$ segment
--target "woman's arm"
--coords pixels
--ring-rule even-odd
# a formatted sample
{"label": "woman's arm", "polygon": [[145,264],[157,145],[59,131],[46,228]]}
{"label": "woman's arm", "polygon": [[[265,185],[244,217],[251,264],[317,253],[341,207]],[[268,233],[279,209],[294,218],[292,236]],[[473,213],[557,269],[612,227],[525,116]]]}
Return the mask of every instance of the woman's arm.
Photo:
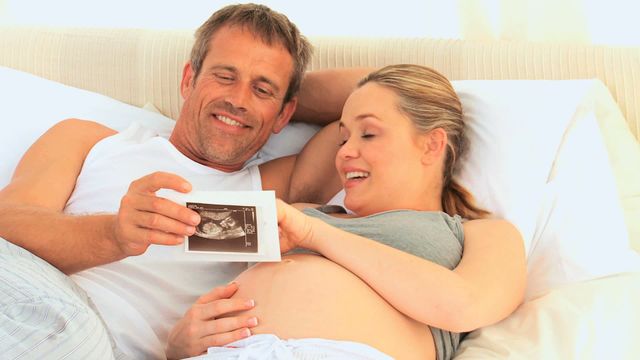
{"label": "woman's arm", "polygon": [[463,257],[457,268],[452,271],[442,266],[377,242],[333,227],[318,219],[309,217],[279,201],[278,209],[279,223],[282,230],[281,243],[284,250],[298,246],[313,250],[346,268],[362,279],[394,307],[409,317],[429,325],[455,332],[469,331],[501,320],[513,311],[522,301],[526,272],[522,240],[517,230],[507,222],[499,220],[475,220],[464,225],[465,241]]}

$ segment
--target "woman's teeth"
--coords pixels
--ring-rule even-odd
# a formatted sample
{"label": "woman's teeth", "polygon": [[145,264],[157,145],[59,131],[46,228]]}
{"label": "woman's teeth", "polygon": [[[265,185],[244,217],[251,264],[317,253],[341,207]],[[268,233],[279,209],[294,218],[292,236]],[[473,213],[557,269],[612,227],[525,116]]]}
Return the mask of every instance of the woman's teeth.
{"label": "woman's teeth", "polygon": [[369,174],[368,172],[347,172],[346,175],[345,174],[347,180],[358,178],[366,178],[370,175]]}

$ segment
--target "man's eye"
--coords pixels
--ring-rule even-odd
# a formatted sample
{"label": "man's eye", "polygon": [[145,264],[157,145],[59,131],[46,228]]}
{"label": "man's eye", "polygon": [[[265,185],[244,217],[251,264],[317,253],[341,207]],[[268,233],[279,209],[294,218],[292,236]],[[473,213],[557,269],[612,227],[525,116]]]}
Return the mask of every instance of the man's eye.
{"label": "man's eye", "polygon": [[215,77],[219,80],[225,82],[230,82],[234,80],[232,76],[223,74],[215,74]]}
{"label": "man's eye", "polygon": [[256,86],[254,89],[257,94],[262,97],[268,97],[272,96],[272,92],[268,89],[263,87]]}
{"label": "man's eye", "polygon": [[339,141],[338,146],[340,147],[344,145],[345,143],[346,145],[347,139],[342,139],[344,140]]}

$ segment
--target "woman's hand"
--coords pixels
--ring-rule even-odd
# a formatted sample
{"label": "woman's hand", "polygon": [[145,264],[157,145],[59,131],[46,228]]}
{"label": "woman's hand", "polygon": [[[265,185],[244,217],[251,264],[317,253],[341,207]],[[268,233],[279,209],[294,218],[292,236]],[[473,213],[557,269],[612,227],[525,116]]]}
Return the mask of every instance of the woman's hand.
{"label": "woman's hand", "polygon": [[281,253],[285,253],[295,248],[300,247],[309,249],[313,249],[313,231],[315,224],[314,220],[278,198],[276,202],[279,229],[280,247]]}
{"label": "woman's hand", "polygon": [[168,359],[178,359],[200,355],[206,352],[210,346],[222,346],[252,335],[249,329],[257,325],[257,318],[247,315],[237,315],[225,317],[232,313],[236,313],[253,308],[254,304],[253,300],[234,298],[230,298],[238,289],[238,284],[232,283],[225,286],[217,287],[200,297],[196,302],[177,323],[169,334],[166,354]]}

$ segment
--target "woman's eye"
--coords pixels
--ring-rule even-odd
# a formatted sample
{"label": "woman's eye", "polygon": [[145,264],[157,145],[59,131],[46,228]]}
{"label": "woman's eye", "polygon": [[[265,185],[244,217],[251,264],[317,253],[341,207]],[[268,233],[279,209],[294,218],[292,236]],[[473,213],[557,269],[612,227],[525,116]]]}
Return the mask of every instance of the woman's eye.
{"label": "woman's eye", "polygon": [[366,133],[361,136],[361,137],[367,139],[375,137],[373,136],[375,135],[371,134]]}
{"label": "woman's eye", "polygon": [[344,143],[345,145],[347,141],[348,140],[344,139],[340,141],[339,140],[338,146],[340,147],[344,145]]}

